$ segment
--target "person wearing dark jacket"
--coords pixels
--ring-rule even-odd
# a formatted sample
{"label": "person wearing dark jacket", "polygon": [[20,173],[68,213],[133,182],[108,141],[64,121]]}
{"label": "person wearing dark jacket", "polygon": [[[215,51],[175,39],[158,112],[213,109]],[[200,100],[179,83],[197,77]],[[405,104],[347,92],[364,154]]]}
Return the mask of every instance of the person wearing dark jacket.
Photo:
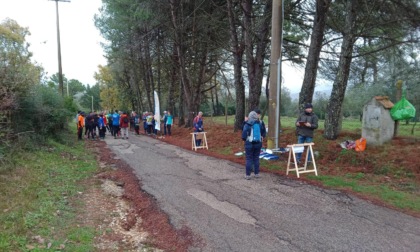
{"label": "person wearing dark jacket", "polygon": [[[245,178],[249,181],[251,173],[252,167],[254,165],[254,175],[257,179],[259,176],[259,157],[262,146],[263,139],[266,135],[266,131],[265,126],[263,121],[260,121],[260,114],[261,114],[260,110],[256,109],[255,111],[251,111],[248,116],[248,120],[244,124],[242,134],[242,139],[244,142],[245,147],[246,163],[245,167],[246,169],[246,174]],[[259,127],[259,133],[254,131]],[[257,124],[257,127],[254,127],[254,124]]]}
{"label": "person wearing dark jacket", "polygon": [[[88,139],[95,140],[94,129],[94,114],[95,113],[91,112],[87,116],[85,120],[85,126],[87,129],[87,135]],[[86,133],[85,134],[86,136]]]}
{"label": "person wearing dark jacket", "polygon": [[[304,105],[304,112],[300,114],[296,121],[296,122],[298,141],[299,144],[304,143],[309,143],[313,142],[314,130],[318,128],[318,118],[313,112],[313,108],[312,104],[308,103]],[[296,156],[297,162],[300,163],[300,161],[302,153],[297,153]],[[311,154],[312,153],[308,152],[308,161],[311,161]]]}

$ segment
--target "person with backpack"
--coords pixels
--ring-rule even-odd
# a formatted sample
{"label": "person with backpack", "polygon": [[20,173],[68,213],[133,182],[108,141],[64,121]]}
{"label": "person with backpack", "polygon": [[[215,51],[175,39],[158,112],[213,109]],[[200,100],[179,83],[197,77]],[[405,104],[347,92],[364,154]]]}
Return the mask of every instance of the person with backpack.
{"label": "person with backpack", "polygon": [[153,125],[154,116],[153,116],[152,112],[149,112],[146,118],[147,128],[147,135],[151,135],[152,134],[154,130]]}
{"label": "person with backpack", "polygon": [[156,138],[157,138],[158,133],[157,131],[156,124],[161,122],[159,120],[158,118],[161,116],[157,114],[155,115],[153,115],[152,122],[152,132],[153,132],[152,136]]}
{"label": "person with backpack", "polygon": [[110,135],[114,136],[113,131],[113,127],[112,114],[110,110],[107,115],[107,119],[108,125],[107,124],[108,131],[112,134]]}
{"label": "person with backpack", "polygon": [[134,129],[136,134],[139,135],[140,133],[139,134],[140,119],[140,115],[139,115],[135,112],[132,113],[132,114],[134,118],[133,121],[134,119]]}
{"label": "person with backpack", "polygon": [[104,112],[103,110],[102,116],[104,123],[104,127],[105,125],[104,130],[104,134],[105,136],[108,126],[108,120],[106,114],[105,110]]}
{"label": "person with backpack", "polygon": [[251,174],[252,166],[254,166],[254,177],[257,178],[259,177],[259,157],[262,146],[263,139],[266,135],[266,131],[265,126],[263,121],[260,121],[260,115],[261,113],[259,109],[254,109],[256,110],[250,112],[248,116],[248,120],[244,124],[242,135],[242,140],[244,141],[246,161],[246,165],[245,166],[246,170],[246,174],[245,179],[249,180],[251,178]]}
{"label": "person with backpack", "polygon": [[112,116],[112,123],[114,139],[116,139],[117,138],[120,126],[120,116],[117,109],[116,111],[115,109],[115,113]]}
{"label": "person with backpack", "polygon": [[105,120],[106,120],[103,114],[99,114],[98,124],[99,128],[99,139],[104,139],[105,137],[106,128],[105,125]]}
{"label": "person with backpack", "polygon": [[93,114],[93,118],[94,120],[92,129],[94,137],[97,138],[97,136],[96,132],[98,131],[98,136],[99,134],[99,116],[96,110],[95,112],[94,110]]}
{"label": "person with backpack", "polygon": [[[314,130],[318,128],[318,118],[313,112],[313,107],[311,103],[306,103],[308,104],[305,104],[303,113],[300,114],[296,121],[296,131],[298,139],[298,144],[306,143],[310,143],[313,142]],[[298,153],[296,153],[296,158],[299,165],[301,161],[302,152]],[[311,160],[311,153],[309,152],[307,153],[308,157],[307,156],[309,163]]]}
{"label": "person with backpack", "polygon": [[143,122],[144,134],[147,135],[147,128],[148,130],[147,119],[148,113],[147,111],[143,113],[142,120]]}
{"label": "person with backpack", "polygon": [[126,139],[128,139],[128,135],[130,124],[130,119],[127,113],[128,112],[123,112],[121,117],[120,119],[120,123],[122,139],[124,139],[124,135]]}
{"label": "person with backpack", "polygon": [[[196,117],[194,118],[193,122],[194,132],[202,132],[204,131],[203,126],[203,112],[200,111]],[[195,138],[196,146],[201,146],[201,141],[203,140]]]}
{"label": "person with backpack", "polygon": [[[136,112],[134,111],[132,111],[129,116],[130,122],[130,130],[135,130],[135,118]],[[127,114],[128,116],[128,113]]]}
{"label": "person with backpack", "polygon": [[[94,116],[94,112],[90,112],[88,116],[86,118],[85,123],[87,130],[87,138],[93,140],[95,140],[94,129],[95,125],[94,127],[95,120]],[[85,134],[86,136],[86,131]]]}

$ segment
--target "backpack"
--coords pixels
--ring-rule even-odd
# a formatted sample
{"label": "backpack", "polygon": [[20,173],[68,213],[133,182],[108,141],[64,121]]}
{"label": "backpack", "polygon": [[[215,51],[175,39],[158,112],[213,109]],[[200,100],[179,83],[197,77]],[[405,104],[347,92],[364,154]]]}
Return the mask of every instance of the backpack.
{"label": "backpack", "polygon": [[260,122],[256,122],[252,125],[251,126],[250,133],[247,139],[247,141],[252,142],[261,142],[261,124]]}
{"label": "backpack", "polygon": [[123,121],[124,123],[128,123],[129,121],[128,117],[126,115],[124,118],[123,116]]}

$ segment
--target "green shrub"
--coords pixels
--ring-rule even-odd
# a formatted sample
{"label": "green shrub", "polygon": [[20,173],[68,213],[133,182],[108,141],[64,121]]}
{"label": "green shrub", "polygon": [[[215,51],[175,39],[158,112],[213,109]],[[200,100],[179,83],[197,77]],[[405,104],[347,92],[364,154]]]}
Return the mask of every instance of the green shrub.
{"label": "green shrub", "polygon": [[46,136],[56,135],[60,131],[64,129],[64,127],[67,123],[67,119],[71,117],[75,109],[74,105],[72,101],[67,101],[62,97],[52,88],[42,85],[37,85],[32,87],[28,96],[22,98],[20,102],[20,110],[13,115],[13,126],[16,132],[24,132],[29,131],[39,135]]}

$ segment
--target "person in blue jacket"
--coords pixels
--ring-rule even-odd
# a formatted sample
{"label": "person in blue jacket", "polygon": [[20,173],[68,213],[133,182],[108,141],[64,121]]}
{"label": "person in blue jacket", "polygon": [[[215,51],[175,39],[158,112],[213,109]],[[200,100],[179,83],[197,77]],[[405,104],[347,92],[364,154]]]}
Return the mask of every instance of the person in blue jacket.
{"label": "person in blue jacket", "polygon": [[245,167],[246,169],[246,175],[245,177],[248,181],[251,177],[252,166],[254,166],[254,177],[257,178],[259,177],[259,157],[262,146],[263,139],[266,135],[266,131],[265,127],[264,122],[260,120],[260,116],[261,112],[259,109],[254,109],[256,110],[250,112],[248,116],[248,120],[244,124],[242,134],[242,139],[244,142],[245,147],[246,163]]}
{"label": "person in blue jacket", "polygon": [[105,138],[105,134],[106,130],[104,120],[104,116],[101,112],[101,114],[99,114],[98,124],[99,128],[99,137],[100,139],[104,139]]}
{"label": "person in blue jacket", "polygon": [[173,123],[173,117],[170,111],[167,111],[166,120],[166,125],[168,136],[171,136],[171,130]]}
{"label": "person in blue jacket", "polygon": [[120,116],[117,109],[116,111],[115,109],[115,113],[112,116],[113,127],[114,135],[114,139],[116,139],[118,135],[120,128]]}

